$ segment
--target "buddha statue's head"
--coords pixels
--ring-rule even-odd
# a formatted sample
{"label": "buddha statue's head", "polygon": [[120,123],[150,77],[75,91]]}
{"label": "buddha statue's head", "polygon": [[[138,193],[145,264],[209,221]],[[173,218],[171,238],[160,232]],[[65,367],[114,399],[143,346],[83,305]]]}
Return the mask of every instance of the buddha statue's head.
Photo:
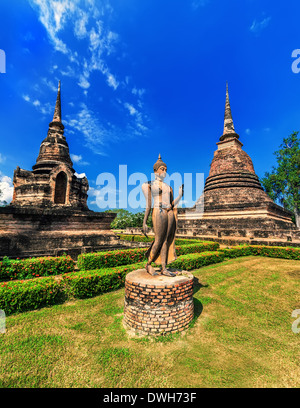
{"label": "buddha statue's head", "polygon": [[153,167],[154,172],[157,177],[163,180],[166,177],[167,165],[162,161],[160,153],[158,159],[156,162]]}

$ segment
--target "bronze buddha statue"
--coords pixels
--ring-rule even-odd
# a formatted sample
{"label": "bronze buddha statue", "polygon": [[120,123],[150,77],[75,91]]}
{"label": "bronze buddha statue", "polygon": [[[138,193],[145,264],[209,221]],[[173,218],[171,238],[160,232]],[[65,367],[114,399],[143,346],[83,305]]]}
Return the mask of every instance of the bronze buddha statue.
{"label": "bronze buddha statue", "polygon": [[[174,200],[173,189],[163,181],[166,176],[167,166],[162,160],[160,155],[153,167],[155,176],[155,181],[144,183],[142,189],[146,199],[146,207],[143,225],[143,233],[147,235],[148,228],[146,223],[152,207],[152,198],[153,200],[153,206],[152,217],[155,239],[146,253],[147,261],[145,268],[149,274],[154,275],[162,274],[168,276],[174,276],[177,275],[167,269],[166,265],[177,258],[175,248],[175,237],[177,222],[177,206],[183,195],[183,184],[180,188],[178,197]],[[152,261],[162,266],[161,271],[157,272],[151,265]]]}

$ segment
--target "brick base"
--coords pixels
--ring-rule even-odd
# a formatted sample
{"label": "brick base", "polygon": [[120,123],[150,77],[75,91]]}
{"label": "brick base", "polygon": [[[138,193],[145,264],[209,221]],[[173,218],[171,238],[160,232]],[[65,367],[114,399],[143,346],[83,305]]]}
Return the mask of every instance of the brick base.
{"label": "brick base", "polygon": [[154,276],[149,275],[144,268],[131,272],[126,276],[125,287],[124,326],[138,335],[154,335],[179,332],[187,329],[194,315],[193,292],[193,274],[183,271],[184,275],[178,275],[174,277],[167,277],[162,275]]}

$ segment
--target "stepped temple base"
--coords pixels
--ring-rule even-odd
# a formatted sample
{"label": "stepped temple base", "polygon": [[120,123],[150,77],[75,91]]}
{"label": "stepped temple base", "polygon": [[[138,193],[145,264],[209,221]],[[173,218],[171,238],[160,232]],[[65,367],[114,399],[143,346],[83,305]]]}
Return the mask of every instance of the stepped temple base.
{"label": "stepped temple base", "polygon": [[29,207],[18,207],[8,206],[0,208],[0,259],[6,256],[13,258],[22,258],[40,256],[59,256],[65,253],[76,259],[80,253],[118,248],[121,246],[119,242],[119,237],[110,229],[110,225],[117,214],[111,213],[99,213],[88,210],[84,211],[74,210],[66,208],[53,208],[45,209]]}
{"label": "stepped temple base", "polygon": [[229,245],[243,244],[286,246],[300,246],[300,230],[296,228],[294,223],[286,219],[280,214],[276,217],[275,213],[267,212],[260,216],[253,211],[251,216],[245,211],[236,211],[234,215],[231,211],[218,213],[216,212],[214,216],[210,213],[204,213],[202,217],[197,218],[193,215],[193,211],[180,209],[178,219],[177,238],[195,238],[203,240],[210,240]]}
{"label": "stepped temple base", "polygon": [[147,273],[145,269],[140,269],[129,273],[126,277],[125,286],[124,327],[134,335],[157,335],[180,332],[188,328],[194,316],[193,291],[193,282],[194,278],[192,274],[188,272],[172,269],[169,270],[178,274],[174,277],[170,277],[162,275],[152,276]]}

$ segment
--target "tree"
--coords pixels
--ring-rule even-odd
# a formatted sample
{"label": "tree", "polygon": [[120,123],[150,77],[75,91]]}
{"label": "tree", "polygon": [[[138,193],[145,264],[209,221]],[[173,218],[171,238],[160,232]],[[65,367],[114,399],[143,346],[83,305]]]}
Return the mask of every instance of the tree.
{"label": "tree", "polygon": [[261,182],[265,190],[273,201],[278,201],[284,208],[293,212],[295,216],[295,221],[298,228],[300,228],[300,143],[299,132],[293,132],[291,135],[284,139],[282,144],[280,146],[279,150],[274,152],[277,160],[277,167],[273,166],[271,173],[266,172],[264,178],[262,178]]}
{"label": "tree", "polygon": [[[117,213],[117,216],[111,224],[111,228],[114,229],[124,229],[128,227],[142,227],[143,225],[144,213],[142,212],[136,213],[132,213],[127,210],[123,209],[114,209],[112,210],[107,210],[104,212],[110,212]],[[151,229],[152,227],[152,220],[150,216],[147,223],[147,224]]]}

